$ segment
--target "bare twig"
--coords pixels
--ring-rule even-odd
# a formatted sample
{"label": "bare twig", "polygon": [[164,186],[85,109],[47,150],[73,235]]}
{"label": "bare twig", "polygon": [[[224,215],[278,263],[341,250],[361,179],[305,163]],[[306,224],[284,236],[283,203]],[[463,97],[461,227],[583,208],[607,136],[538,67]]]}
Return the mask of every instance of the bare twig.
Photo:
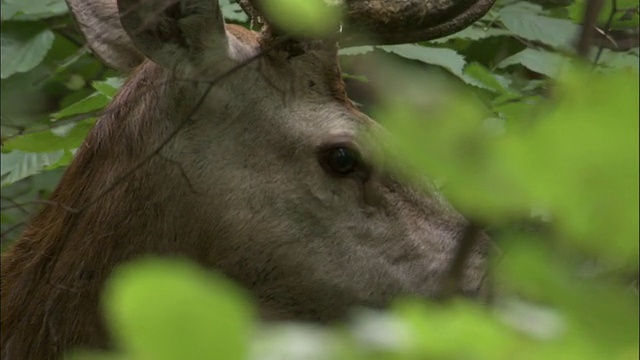
{"label": "bare twig", "polygon": [[598,16],[603,6],[604,0],[589,0],[586,5],[586,7],[582,31],[576,46],[577,55],[583,58],[588,58],[590,47],[593,43],[593,39]]}
{"label": "bare twig", "polygon": [[[194,116],[206,99],[213,87],[223,80],[250,64],[258,60],[264,56],[283,41],[287,41],[289,38],[283,38],[251,58],[235,66],[228,71],[210,81],[190,79],[170,79],[173,81],[190,81],[209,84],[203,94],[193,108],[168,136],[153,150],[118,178],[105,189],[81,207],[75,208],[56,202],[43,200],[38,202],[47,205],[60,206],[66,210],[73,213],[80,213],[101,200],[104,196],[115,188],[160,153],[165,146],[171,142],[174,138]],[[4,236],[19,226],[23,225],[27,221],[22,221],[1,234],[0,238],[4,238]],[[67,120],[67,122],[76,121],[87,118],[87,113]],[[103,112],[101,116],[105,116],[107,112]],[[153,83],[154,88],[159,84]],[[149,86],[148,92],[153,87]],[[114,108],[110,111],[117,111]]]}
{"label": "bare twig", "polygon": [[[605,34],[607,34],[611,29],[611,25],[613,21],[613,19],[617,11],[617,0],[611,0],[612,2],[612,7],[604,30]],[[604,47],[600,46],[598,49],[597,53],[593,61],[593,66],[597,65],[603,51]]]}
{"label": "bare twig", "polygon": [[155,149],[117,179],[109,186],[86,204],[81,207],[78,211],[81,211],[93,205],[101,199],[105,195],[147,163],[154,157],[170,142],[174,139],[174,138],[194,116],[206,99],[208,95],[215,85],[227,77],[233,74],[248,65],[258,60],[268,53],[271,48],[262,51],[246,61],[235,66],[225,73],[208,83],[208,86],[199,100],[189,113],[176,127],[165,140],[160,143]]}
{"label": "bare twig", "polygon": [[14,128],[19,131],[14,134],[2,138],[3,142],[11,140],[17,137],[25,135],[29,135],[42,132],[47,131],[73,123],[82,121],[90,118],[99,116],[103,112],[99,110],[97,111],[91,112],[73,116],[56,121],[48,125],[40,126],[29,129],[28,130],[23,127],[19,127],[15,126],[7,125],[4,123],[1,125]]}
{"label": "bare twig", "polygon": [[2,207],[0,211],[4,211],[9,209],[16,208],[20,210],[27,215],[30,215],[30,212],[24,207],[29,205],[32,203],[19,203],[15,200],[11,198],[2,195],[1,199],[5,201],[10,202],[12,205]]}
{"label": "bare twig", "polygon": [[0,234],[0,241],[6,237],[9,234],[20,227],[26,224],[26,220],[23,220],[13,225],[1,233]]}

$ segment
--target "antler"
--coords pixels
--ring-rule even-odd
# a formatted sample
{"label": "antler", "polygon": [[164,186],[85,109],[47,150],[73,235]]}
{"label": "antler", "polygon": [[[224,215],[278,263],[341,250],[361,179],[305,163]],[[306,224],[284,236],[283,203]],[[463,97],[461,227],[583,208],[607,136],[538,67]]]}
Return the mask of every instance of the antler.
{"label": "antler", "polygon": [[343,30],[344,36],[341,42],[343,46],[361,45],[373,41],[378,44],[395,44],[408,43],[431,40],[455,33],[467,27],[482,17],[494,4],[496,0],[347,0],[348,8]]}
{"label": "antler", "polygon": [[[345,16],[339,38],[342,46],[353,46],[373,43],[380,44],[397,44],[424,41],[443,37],[459,31],[467,27],[487,13],[496,0],[343,0],[342,4],[345,8]],[[268,1],[262,0],[243,0],[245,11],[247,1],[258,10],[268,5]],[[272,29],[271,33],[277,33]],[[270,19],[266,18],[268,24]]]}
{"label": "antler", "polygon": [[102,59],[105,64],[115,69],[123,71],[129,71],[144,61],[144,55],[140,53],[122,27],[119,16],[117,7],[116,0],[65,0],[81,32],[85,37],[88,45],[95,54]]}

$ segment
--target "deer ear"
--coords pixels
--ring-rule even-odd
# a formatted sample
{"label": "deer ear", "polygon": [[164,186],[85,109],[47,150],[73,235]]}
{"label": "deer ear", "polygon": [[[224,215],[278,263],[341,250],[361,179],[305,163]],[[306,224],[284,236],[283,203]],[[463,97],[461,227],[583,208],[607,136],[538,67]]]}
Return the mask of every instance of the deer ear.
{"label": "deer ear", "polygon": [[193,66],[217,56],[228,56],[228,46],[223,17],[216,0],[118,0],[118,7],[122,26],[139,51],[156,63],[166,68],[172,69],[180,63],[190,62]]}
{"label": "deer ear", "polygon": [[135,67],[144,61],[145,57],[135,46],[123,28],[120,22],[116,1],[66,0],[77,25],[87,42],[93,53],[103,61],[108,66],[117,70],[127,72]]}

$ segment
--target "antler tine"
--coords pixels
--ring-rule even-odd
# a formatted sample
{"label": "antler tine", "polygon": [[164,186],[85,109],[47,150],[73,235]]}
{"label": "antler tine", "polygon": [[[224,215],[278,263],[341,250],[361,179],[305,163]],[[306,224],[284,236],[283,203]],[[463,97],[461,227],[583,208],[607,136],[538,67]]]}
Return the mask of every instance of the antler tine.
{"label": "antler tine", "polygon": [[370,43],[383,44],[398,44],[425,41],[443,37],[457,32],[467,27],[485,15],[497,0],[347,0],[347,14],[344,24],[341,46],[347,46],[362,45]]}
{"label": "antler tine", "polygon": [[[430,40],[450,35],[467,27],[487,13],[496,0],[342,0],[346,15],[342,23],[341,32],[339,36],[342,47],[370,44],[394,44],[409,43]],[[259,11],[265,0],[244,0],[244,4],[249,2],[254,9]],[[267,24],[270,23],[267,17]]]}

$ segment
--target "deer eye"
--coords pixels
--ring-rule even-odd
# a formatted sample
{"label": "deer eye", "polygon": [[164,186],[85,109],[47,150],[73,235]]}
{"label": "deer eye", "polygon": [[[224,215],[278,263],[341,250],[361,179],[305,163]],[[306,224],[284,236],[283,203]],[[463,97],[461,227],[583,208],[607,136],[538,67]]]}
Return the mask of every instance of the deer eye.
{"label": "deer eye", "polygon": [[360,161],[360,155],[355,149],[344,146],[330,148],[325,150],[320,159],[321,163],[325,169],[330,171],[333,174],[341,176],[346,176],[355,172],[358,168]]}

